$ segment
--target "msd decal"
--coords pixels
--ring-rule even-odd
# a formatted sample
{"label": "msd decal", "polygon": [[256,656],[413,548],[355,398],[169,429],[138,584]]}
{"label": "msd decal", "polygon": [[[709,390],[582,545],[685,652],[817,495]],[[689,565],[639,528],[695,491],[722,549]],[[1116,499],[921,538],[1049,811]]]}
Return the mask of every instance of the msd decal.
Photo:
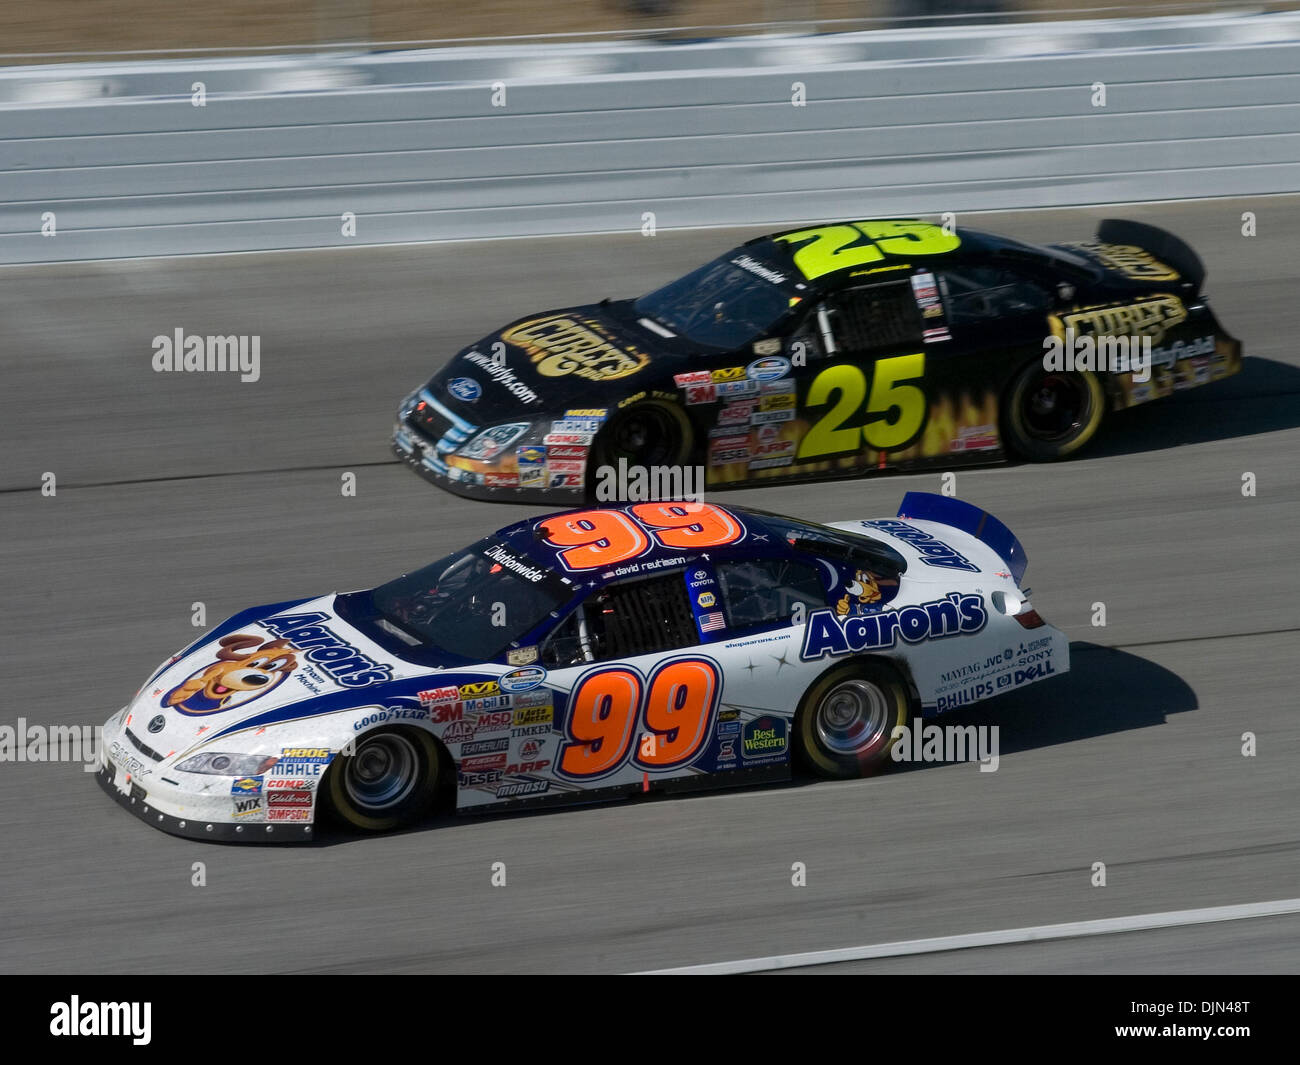
{"label": "msd decal", "polygon": [[321,612],[313,613],[281,615],[264,620],[262,624],[278,636],[287,638],[294,647],[304,652],[306,658],[328,673],[336,682],[345,687],[361,687],[392,679],[392,665],[378,663],[323,625],[330,618]]}
{"label": "msd decal", "polygon": [[907,644],[959,635],[977,633],[985,627],[988,617],[981,596],[974,594],[949,593],[945,598],[919,605],[902,607],[864,616],[838,618],[831,610],[819,610],[810,615],[800,656],[804,660],[815,660],[828,655],[838,655],[894,646],[899,635]]}
{"label": "msd decal", "polygon": [[924,556],[922,560],[926,565],[975,572],[979,572],[979,567],[971,562],[953,548],[920,529],[898,519],[881,519],[861,522],[863,526],[880,530],[894,537],[905,541]]}

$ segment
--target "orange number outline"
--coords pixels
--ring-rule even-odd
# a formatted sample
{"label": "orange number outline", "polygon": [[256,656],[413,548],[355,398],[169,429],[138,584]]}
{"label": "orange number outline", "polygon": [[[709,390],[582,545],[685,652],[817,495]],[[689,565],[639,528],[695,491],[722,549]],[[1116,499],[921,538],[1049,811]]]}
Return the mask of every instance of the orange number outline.
{"label": "orange number outline", "polygon": [[[638,670],[629,666],[601,666],[582,675],[572,689],[565,724],[565,741],[556,760],[556,775],[570,779],[587,780],[613,773],[624,763],[634,738],[644,692],[644,678]],[[611,736],[596,734],[596,715],[579,719],[578,710],[598,711],[603,700],[609,698],[611,703],[599,720],[606,721],[614,717],[619,691],[595,689],[595,704],[588,707],[584,701],[593,684],[606,677],[628,682],[624,693],[630,696],[621,712],[625,720],[619,728],[621,735],[606,751],[603,743]],[[590,723],[592,730],[584,729]]]}
{"label": "orange number outline", "polygon": [[[555,763],[555,776],[568,780],[589,781],[614,774],[631,760],[636,767],[656,771],[687,766],[706,749],[721,698],[723,675],[720,665],[711,658],[694,655],[666,660],[651,671],[649,685],[638,669],[629,665],[599,666],[581,675],[571,689],[564,727],[565,739]],[[631,726],[622,726],[617,755],[601,749],[595,769],[577,764],[595,754],[593,743],[609,737],[593,735],[581,727],[589,723],[577,717],[580,709],[594,709],[585,703],[589,686],[606,675],[621,675],[635,683],[635,705],[623,712]],[[695,683],[695,677],[703,678],[707,683],[685,751],[680,749],[681,730],[690,722],[659,721],[663,707],[656,701],[659,696],[678,692],[682,686]],[[640,742],[647,733],[659,737],[674,733],[667,757],[641,758]],[[597,696],[614,698],[614,693],[604,692]],[[605,719],[613,715],[612,704]],[[651,723],[652,716],[660,727]]]}

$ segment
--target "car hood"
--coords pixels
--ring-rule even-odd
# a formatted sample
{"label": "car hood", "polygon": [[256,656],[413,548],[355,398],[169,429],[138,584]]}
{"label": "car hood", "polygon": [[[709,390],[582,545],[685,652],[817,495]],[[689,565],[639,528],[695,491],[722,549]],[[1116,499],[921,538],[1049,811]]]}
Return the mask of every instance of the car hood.
{"label": "car hood", "polygon": [[689,368],[697,348],[678,337],[662,337],[640,323],[630,300],[556,310],[517,320],[459,352],[427,385],[437,399],[461,417],[476,425],[537,413],[612,405],[619,399],[660,383],[673,374]]}
{"label": "car hood", "polygon": [[164,664],[133,698],[124,721],[138,747],[144,745],[156,761],[167,761],[233,733],[258,733],[275,724],[351,709],[401,694],[413,694],[451,662],[439,663],[435,652],[419,664],[404,660],[341,618],[336,609],[338,597],[333,594],[316,599],[254,608],[229,619]]}

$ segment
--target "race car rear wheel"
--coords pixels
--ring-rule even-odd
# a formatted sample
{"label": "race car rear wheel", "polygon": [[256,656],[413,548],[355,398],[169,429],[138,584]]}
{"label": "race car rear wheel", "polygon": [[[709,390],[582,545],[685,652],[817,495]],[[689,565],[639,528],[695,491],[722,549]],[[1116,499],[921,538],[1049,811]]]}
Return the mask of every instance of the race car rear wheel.
{"label": "race car rear wheel", "polygon": [[796,718],[800,749],[805,760],[818,775],[837,778],[849,778],[870,775],[884,765],[894,744],[893,732],[896,727],[907,725],[912,699],[908,686],[897,670],[884,662],[872,661],[848,665],[825,674],[805,694]]}
{"label": "race car rear wheel", "polygon": [[432,737],[418,729],[370,731],[357,740],[353,753],[336,755],[326,777],[323,798],[336,818],[354,828],[370,832],[383,832],[413,823],[428,812],[437,794],[442,760]]}
{"label": "race car rear wheel", "polygon": [[613,415],[603,427],[595,442],[592,454],[593,472],[603,465],[617,469],[620,458],[629,466],[680,466],[689,460],[693,445],[691,423],[682,408],[674,403],[652,400],[637,403]]}
{"label": "race car rear wheel", "polygon": [[1030,461],[1053,461],[1077,452],[1093,439],[1101,425],[1105,411],[1105,395],[1099,377],[1092,371],[1047,371],[1038,360],[1024,367],[1016,377],[1007,392],[1003,419],[1006,438],[1012,449]]}

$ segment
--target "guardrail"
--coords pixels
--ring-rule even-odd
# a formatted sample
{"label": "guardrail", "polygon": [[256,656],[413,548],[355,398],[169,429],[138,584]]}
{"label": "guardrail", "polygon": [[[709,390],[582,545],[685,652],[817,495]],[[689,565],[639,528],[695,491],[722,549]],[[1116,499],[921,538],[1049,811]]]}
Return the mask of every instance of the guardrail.
{"label": "guardrail", "polygon": [[478,47],[373,55],[167,61],[0,69],[0,263],[19,263],[641,229],[650,212],[657,227],[795,223],[813,219],[1300,191],[1300,14],[1192,17],[733,39],[671,45],[635,42]]}

